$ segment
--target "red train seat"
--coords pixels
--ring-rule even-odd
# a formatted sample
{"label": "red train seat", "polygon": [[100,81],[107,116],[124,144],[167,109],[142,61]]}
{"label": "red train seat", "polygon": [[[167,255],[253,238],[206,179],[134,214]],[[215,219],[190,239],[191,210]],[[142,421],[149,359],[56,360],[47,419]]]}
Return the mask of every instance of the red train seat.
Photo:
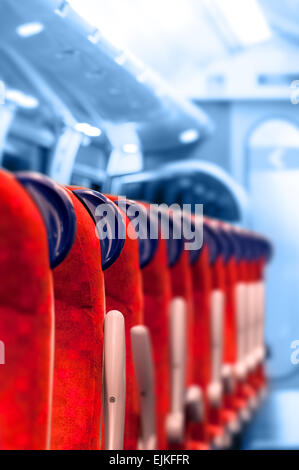
{"label": "red train seat", "polygon": [[[167,246],[166,241],[161,236],[161,232],[157,226],[157,247],[154,254],[145,266],[141,269],[142,277],[144,304],[144,323],[149,329],[151,336],[155,375],[156,416],[157,434],[157,449],[167,449],[166,418],[169,411],[170,403],[169,362],[169,309],[171,297],[171,285],[168,267]],[[155,215],[152,212],[152,224],[158,223],[154,219]],[[149,212],[150,206],[144,205]]]}
{"label": "red train seat", "polygon": [[0,319],[2,335],[1,340],[5,343],[6,365],[0,369],[1,376],[0,445],[2,449],[29,449],[40,450],[48,449],[50,445],[50,431],[54,344],[54,309],[52,276],[50,268],[58,264],[67,254],[72,245],[75,231],[75,220],[70,200],[62,195],[59,187],[43,176],[30,173],[18,173],[14,177],[1,170],[2,193],[0,200],[0,245],[2,278],[1,287],[1,314]]}
{"label": "red train seat", "polygon": [[54,271],[55,315],[55,366],[53,404],[51,449],[60,449],[81,449],[90,450],[100,449],[100,418],[102,374],[103,326],[105,307],[104,278],[101,267],[101,250],[99,240],[96,235],[94,223],[89,214],[75,195],[70,190],[65,189],[72,201],[75,210],[77,221],[77,232],[75,242],[67,258]]}

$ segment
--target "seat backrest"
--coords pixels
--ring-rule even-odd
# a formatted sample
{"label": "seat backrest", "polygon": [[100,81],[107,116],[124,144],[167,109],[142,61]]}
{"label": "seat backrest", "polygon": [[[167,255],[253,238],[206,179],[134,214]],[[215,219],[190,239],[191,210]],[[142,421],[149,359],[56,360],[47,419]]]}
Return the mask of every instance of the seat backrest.
{"label": "seat backrest", "polygon": [[[203,226],[203,245],[197,252],[189,253],[190,265],[192,277],[192,283],[193,305],[194,312],[192,334],[193,332],[193,351],[192,351],[194,363],[193,376],[193,384],[200,387],[202,404],[202,414],[201,419],[197,421],[191,418],[187,427],[189,448],[196,449],[209,448],[207,428],[207,418],[205,402],[206,388],[211,380],[211,347],[212,349],[211,334],[210,301],[212,285],[211,281],[210,258],[210,249],[207,238],[209,234]],[[195,218],[191,221],[194,225],[193,229],[199,228]]]}
{"label": "seat backrest", "polygon": [[181,297],[185,300],[187,309],[187,348],[186,355],[187,359],[186,370],[186,386],[193,384],[194,363],[193,352],[193,321],[194,315],[192,283],[192,278],[191,269],[189,261],[189,253],[185,250],[183,250],[178,260],[169,268],[170,274],[172,298]]}
{"label": "seat backrest", "polygon": [[259,312],[258,316],[257,339],[257,349],[256,353],[258,366],[256,376],[262,397],[263,397],[267,381],[264,362],[266,357],[266,353],[264,333],[265,327],[265,269],[267,262],[269,262],[272,256],[273,249],[269,241],[261,237],[257,237],[255,240],[256,250],[257,255],[256,258],[256,275],[258,291],[257,293],[258,299],[258,304]]}
{"label": "seat backrest", "polygon": [[[218,343],[218,348],[223,349],[223,329],[224,323],[225,301],[225,248],[217,227],[214,221],[206,219],[205,222],[205,227],[209,234],[215,245],[215,249],[213,255],[209,261],[211,280],[211,301],[210,305],[211,309],[211,321],[212,343]],[[221,363],[220,363],[212,358],[211,382],[221,379]],[[219,304],[220,308],[215,308],[215,304]],[[211,348],[215,348],[213,344]],[[220,353],[218,357],[222,357]]]}
{"label": "seat backrest", "polygon": [[[167,440],[165,424],[170,405],[169,366],[169,309],[171,297],[171,285],[168,264],[167,249],[166,240],[161,238],[160,232],[157,249],[153,257],[145,267],[141,270],[144,301],[144,324],[149,328],[151,335],[153,355],[155,370],[156,419],[158,439],[158,449],[167,449]],[[144,206],[149,210],[149,206]]]}
{"label": "seat backrest", "polygon": [[211,350],[212,346],[211,337],[211,314],[210,310],[212,283],[212,277],[210,264],[213,248],[210,244],[214,242],[209,235],[207,228],[203,228],[203,247],[192,266],[194,313],[194,337],[197,339],[194,342],[194,360],[196,364],[194,372],[195,382],[205,389],[211,380]]}
{"label": "seat backrest", "polygon": [[[183,235],[183,220],[180,213],[171,212],[161,208],[161,229],[164,233],[168,229],[167,248],[168,265],[171,288],[171,307],[169,312],[171,319],[171,326],[169,332],[172,355],[175,351],[174,346],[177,341],[181,343],[182,339],[179,334],[177,339],[171,335],[180,333],[175,329],[180,328],[178,324],[174,325],[172,320],[176,317],[179,321],[181,313],[185,313],[183,322],[185,326],[184,353],[184,361],[185,363],[183,368],[185,377],[182,415],[184,422],[180,424],[180,429],[184,429],[184,435],[174,440],[171,437],[169,444],[171,449],[185,449],[187,445],[187,435],[185,427],[186,409],[186,398],[187,388],[194,383],[193,378],[194,367],[193,356],[193,303],[192,280],[191,268],[189,261],[189,252],[185,250],[185,241]],[[175,362],[177,359],[173,356],[171,360],[171,376],[175,377]],[[175,403],[173,401],[171,413],[175,416],[173,407]],[[172,389],[171,396],[176,394],[175,389]],[[175,312],[178,308],[178,313]]]}
{"label": "seat backrest", "polygon": [[224,256],[224,250],[217,229],[215,220],[204,218],[204,226],[210,238],[209,249],[209,267],[211,279],[210,304],[210,330],[211,334],[210,367],[210,381],[206,387],[206,407],[208,427],[208,433],[211,443],[221,448],[224,444],[224,439],[226,436],[225,428],[222,417],[223,398],[222,381],[222,370],[223,358],[222,354],[223,350],[223,332],[225,305],[225,279]]}
{"label": "seat backrest", "polygon": [[102,371],[103,327],[105,308],[104,278],[101,266],[101,252],[99,239],[96,235],[94,222],[83,205],[71,191],[65,189],[72,201],[75,210],[77,221],[77,232],[75,242],[70,252],[64,261],[53,271],[55,302],[55,356],[52,423],[51,444],[51,449],[100,449],[100,426],[101,404]]}
{"label": "seat backrest", "polygon": [[[131,450],[137,449],[138,445],[138,438],[140,433],[139,424],[139,409],[137,388],[133,361],[131,341],[131,328],[135,326],[143,323],[143,309],[142,278],[139,261],[139,246],[137,238],[133,239],[130,235],[134,229],[128,218],[120,208],[119,210],[125,222],[127,231],[123,249],[119,257],[109,268],[104,271],[105,282],[106,310],[119,310],[124,316],[125,321],[126,343],[127,379],[126,394],[126,414],[124,444],[124,450]],[[108,198],[113,201],[117,201],[117,197],[109,195]]]}
{"label": "seat backrest", "polygon": [[225,365],[232,369],[234,368],[237,362],[237,329],[236,306],[236,288],[238,276],[237,269],[237,265],[239,257],[238,250],[234,239],[231,234],[228,226],[224,226],[221,230],[230,248],[231,254],[226,261],[225,266],[225,284],[226,304],[225,311],[224,334],[224,341],[223,360]]}
{"label": "seat backrest", "polygon": [[48,241],[45,225],[41,215],[33,200],[17,180],[7,172],[1,170],[0,175],[1,186],[0,211],[0,338],[5,349],[5,365],[0,365],[0,449],[45,449],[49,447],[49,432],[51,396],[54,312],[51,269],[50,271]]}

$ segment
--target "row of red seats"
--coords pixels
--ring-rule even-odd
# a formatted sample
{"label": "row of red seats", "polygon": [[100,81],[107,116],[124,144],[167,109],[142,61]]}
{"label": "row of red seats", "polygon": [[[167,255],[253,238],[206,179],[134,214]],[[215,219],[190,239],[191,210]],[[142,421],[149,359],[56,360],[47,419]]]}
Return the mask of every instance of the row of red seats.
{"label": "row of red seats", "polygon": [[[150,237],[147,225],[150,221],[150,205],[138,203],[145,216],[144,236],[133,234],[132,218],[124,210],[134,205],[129,200],[120,205],[118,198],[82,188],[59,186],[44,176],[30,173],[11,174],[1,170],[0,223],[0,338],[5,348],[5,364],[0,366],[0,449],[92,449],[111,448],[138,449],[196,449],[227,448],[257,407],[267,387],[264,369],[264,267],[271,254],[270,244],[262,237],[214,220],[203,219],[203,247],[192,252],[187,250],[185,240],[174,237],[171,230],[166,240],[159,213],[158,239]],[[110,228],[101,224],[104,215],[98,210],[103,204],[111,210],[114,227],[119,236],[114,239],[101,235]],[[123,329],[113,327],[121,322],[117,312],[124,316]],[[108,387],[119,377],[113,396]],[[109,343],[108,337],[115,341],[115,352]],[[178,222],[171,212],[171,223],[175,226]],[[125,339],[125,357],[121,352]]]}

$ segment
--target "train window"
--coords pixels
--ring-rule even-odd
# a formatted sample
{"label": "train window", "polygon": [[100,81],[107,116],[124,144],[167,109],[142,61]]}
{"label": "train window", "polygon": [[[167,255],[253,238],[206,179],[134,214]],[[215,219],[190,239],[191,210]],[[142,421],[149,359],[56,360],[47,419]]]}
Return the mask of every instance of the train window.
{"label": "train window", "polygon": [[25,171],[23,170],[46,172],[48,152],[45,148],[24,141],[15,137],[10,136],[6,143],[1,159],[1,163],[4,168],[12,172],[17,171]]}

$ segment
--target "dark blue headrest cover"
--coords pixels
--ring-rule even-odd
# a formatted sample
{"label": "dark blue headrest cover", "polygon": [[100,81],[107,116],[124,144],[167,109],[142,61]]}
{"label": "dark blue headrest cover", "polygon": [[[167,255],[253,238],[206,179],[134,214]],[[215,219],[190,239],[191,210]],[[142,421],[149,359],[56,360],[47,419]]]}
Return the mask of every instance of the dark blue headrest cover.
{"label": "dark blue headrest cover", "polygon": [[238,247],[234,237],[232,236],[232,232],[229,230],[220,227],[219,231],[223,240],[225,240],[225,245],[224,257],[224,261],[227,262],[233,257],[237,258],[238,254]]}
{"label": "dark blue headrest cover", "polygon": [[185,246],[185,250],[188,244],[190,249],[188,249],[189,253],[189,258],[191,266],[196,262],[199,257],[201,253],[204,241],[203,239],[204,235],[203,230],[203,220],[198,217],[195,221],[190,214],[182,212],[182,233],[184,238]]}
{"label": "dark blue headrest cover", "polygon": [[[182,237],[176,238],[175,236],[175,232],[179,233],[181,229],[181,222],[172,217],[170,213],[169,222],[169,236],[167,240],[167,245],[168,263],[169,267],[174,266],[178,262],[180,258],[183,253],[184,247],[184,241]],[[165,215],[164,213],[160,212],[160,220],[162,231],[163,233],[163,222]]]}
{"label": "dark blue headrest cover", "polygon": [[268,262],[272,259],[273,255],[273,247],[269,240],[268,240],[264,238],[262,239],[260,239],[260,246],[261,256],[266,259],[267,263]]}
{"label": "dark blue headrest cover", "polygon": [[55,268],[64,260],[71,249],[75,240],[77,224],[74,208],[71,200],[67,193],[62,187],[55,183],[46,176],[41,174],[30,172],[18,172],[14,175],[30,195],[39,209],[46,227],[48,238],[50,264],[51,268]]}
{"label": "dark blue headrest cover", "polygon": [[72,191],[89,212],[96,225],[99,237],[101,249],[101,262],[103,271],[107,269],[117,260],[121,253],[124,246],[126,235],[126,226],[118,208],[112,201],[102,194],[96,191],[88,189],[80,189]]}
{"label": "dark blue headrest cover", "polygon": [[208,246],[209,251],[210,263],[212,265],[214,264],[218,257],[222,255],[222,250],[220,241],[214,228],[213,228],[208,224],[204,221],[203,234],[204,240],[204,244],[206,243]]}
{"label": "dark blue headrest cover", "polygon": [[151,217],[150,212],[141,204],[135,201],[129,200],[125,198],[119,198],[119,200],[114,202],[118,205],[118,207],[124,211],[131,222],[136,222],[136,233],[138,237],[139,247],[139,253],[140,267],[143,268],[150,263],[156,253],[158,246],[158,232],[154,230],[153,225],[151,234],[151,224],[158,224],[158,217],[155,221],[154,216]]}

